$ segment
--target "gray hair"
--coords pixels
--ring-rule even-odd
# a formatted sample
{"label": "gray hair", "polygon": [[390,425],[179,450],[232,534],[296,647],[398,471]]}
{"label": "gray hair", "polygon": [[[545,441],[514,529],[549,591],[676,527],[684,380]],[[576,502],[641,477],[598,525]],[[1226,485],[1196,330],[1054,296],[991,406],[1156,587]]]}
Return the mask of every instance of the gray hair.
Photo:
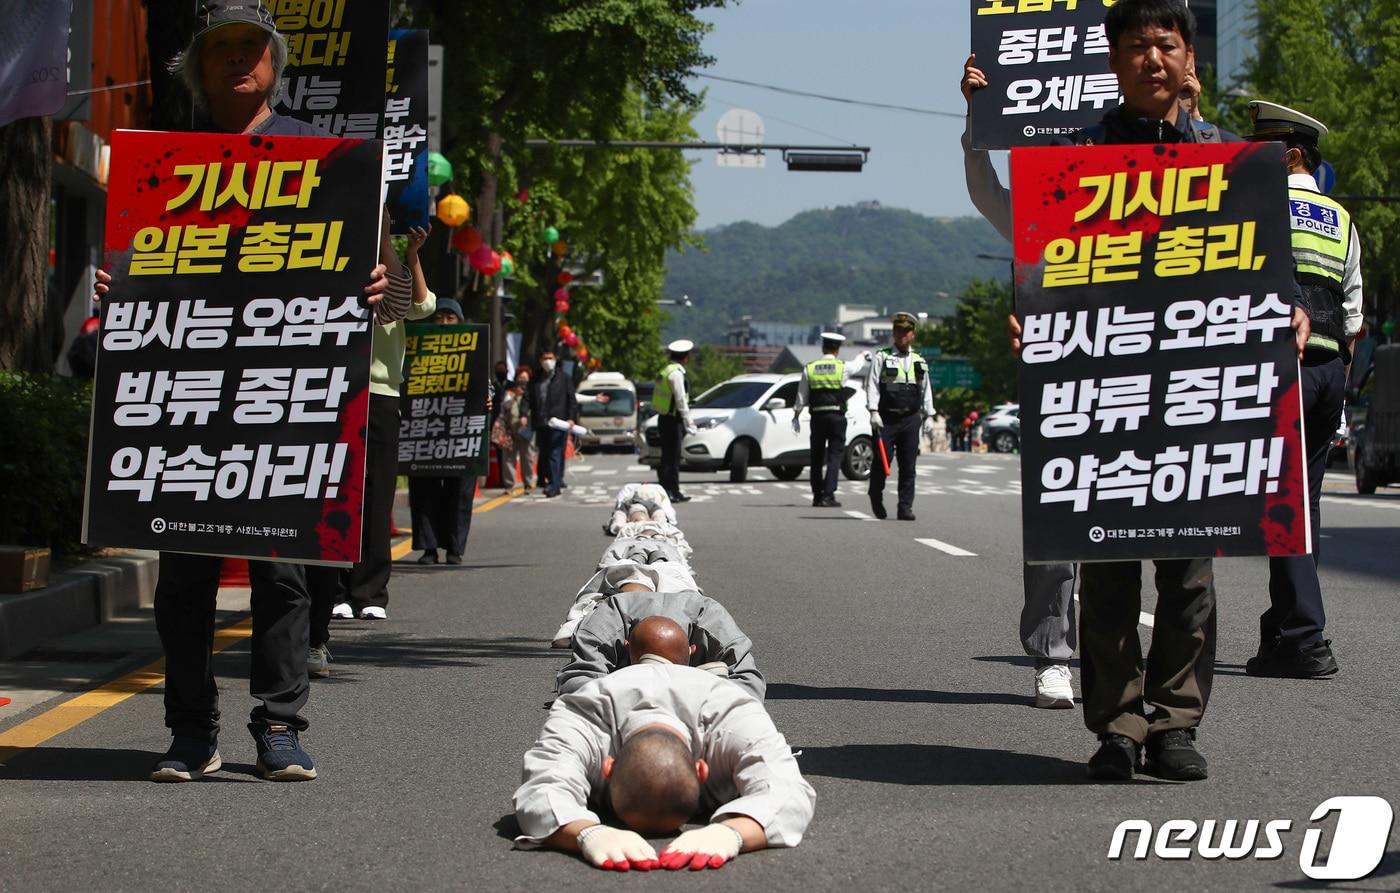
{"label": "gray hair", "polygon": [[[197,107],[208,110],[208,101],[202,84],[200,68],[198,61],[202,50],[202,35],[195,35],[187,47],[167,62],[167,71],[176,76],[183,82]],[[280,94],[282,77],[288,58],[288,47],[286,39],[280,32],[274,31],[270,33],[271,59],[273,73],[273,82],[268,98],[269,105],[273,104]]]}

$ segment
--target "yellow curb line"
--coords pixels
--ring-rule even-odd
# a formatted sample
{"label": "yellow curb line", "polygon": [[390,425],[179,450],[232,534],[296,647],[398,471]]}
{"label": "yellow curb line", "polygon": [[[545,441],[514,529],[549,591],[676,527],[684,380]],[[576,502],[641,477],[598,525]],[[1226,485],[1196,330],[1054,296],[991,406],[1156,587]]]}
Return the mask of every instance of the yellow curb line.
{"label": "yellow curb line", "polygon": [[[33,748],[164,680],[164,658],[96,688],[78,695],[0,734],[0,765],[4,765],[19,752]],[[252,618],[245,618],[237,622],[214,631],[213,653],[221,652],[251,635]]]}
{"label": "yellow curb line", "polygon": [[[20,752],[40,746],[50,739],[69,730],[138,693],[164,681],[164,658],[74,697],[28,720],[0,733],[0,767]],[[245,618],[214,631],[213,653],[218,653],[252,635],[252,618]],[[513,499],[524,490],[517,489],[493,499],[474,509],[474,514],[489,511]],[[395,561],[411,552],[411,539],[406,537],[390,551]]]}

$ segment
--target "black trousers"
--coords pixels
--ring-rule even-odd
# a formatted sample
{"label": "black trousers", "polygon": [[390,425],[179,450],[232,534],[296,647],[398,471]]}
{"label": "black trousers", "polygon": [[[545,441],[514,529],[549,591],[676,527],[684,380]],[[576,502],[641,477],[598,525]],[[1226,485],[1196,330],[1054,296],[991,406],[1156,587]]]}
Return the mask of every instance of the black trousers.
{"label": "black trousers", "polygon": [[[915,473],[921,423],[921,413],[914,412],[902,417],[887,417],[882,414],[883,424],[879,433],[890,463],[898,465],[898,508],[911,510],[915,493]],[[876,454],[873,461],[868,491],[871,496],[882,496],[886,480],[886,474],[879,454],[880,444],[875,444]]]}
{"label": "black trousers", "polygon": [[552,435],[556,433],[551,429],[546,427],[534,429],[534,442],[538,452],[536,475],[536,485],[544,490],[549,490],[552,478],[552,470],[549,457],[552,444]]}
{"label": "black trousers", "polygon": [[840,468],[845,446],[847,420],[844,413],[839,410],[811,412],[810,455],[810,481],[814,498],[835,496],[839,480]]}
{"label": "black trousers", "polygon": [[388,596],[387,587],[392,563],[391,548],[392,511],[396,488],[398,461],[399,399],[384,395],[371,394],[368,416],[364,497],[362,515],[361,560],[349,568],[308,565],[306,569],[307,584],[311,598],[311,645],[323,645],[329,640],[329,621],[334,604],[348,602],[356,612],[368,605],[387,606]]}
{"label": "black trousers", "polygon": [[1151,643],[1144,670],[1138,631],[1141,596],[1142,561],[1084,563],[1080,565],[1080,647],[1084,718],[1087,728],[1097,734],[1120,733],[1142,744],[1149,734],[1180,728],[1195,728],[1200,724],[1212,686],[1216,644],[1216,602],[1210,558],[1155,560],[1157,597]]}
{"label": "black trousers", "polygon": [[1345,371],[1341,357],[1320,358],[1309,355],[1304,358],[1300,371],[1303,406],[1304,443],[1307,459],[1312,555],[1271,558],[1269,588],[1271,606],[1260,617],[1261,646],[1295,650],[1319,644],[1323,638],[1325,615],[1317,568],[1320,557],[1320,499],[1331,441],[1337,429],[1344,401]]}
{"label": "black trousers", "polygon": [[[219,729],[218,689],[214,678],[212,653],[217,593],[223,558],[179,553],[161,553],[154,603],[156,626],[165,654],[165,723],[175,736],[216,739]],[[251,710],[250,725],[285,724],[300,731],[309,726],[301,714],[309,694],[307,675],[309,597],[302,565],[250,560],[252,628],[250,672],[250,693],[259,703]]]}
{"label": "black trousers", "polygon": [[673,499],[680,494],[679,474],[681,445],[684,434],[684,427],[679,416],[661,413],[658,417],[658,429],[660,436],[661,457],[657,472],[659,483]]}
{"label": "black trousers", "polygon": [[476,474],[457,477],[409,477],[409,502],[412,521],[413,549],[432,551],[443,547],[450,555],[462,556],[469,535],[477,480]]}

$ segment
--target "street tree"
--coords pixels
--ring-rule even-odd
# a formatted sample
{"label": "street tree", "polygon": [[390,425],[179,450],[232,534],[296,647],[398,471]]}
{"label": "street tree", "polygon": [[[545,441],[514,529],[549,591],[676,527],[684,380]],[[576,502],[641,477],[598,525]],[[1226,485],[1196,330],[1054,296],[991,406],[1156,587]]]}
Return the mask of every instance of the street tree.
{"label": "street tree", "polygon": [[1004,280],[974,279],[968,285],[955,313],[940,324],[921,328],[917,340],[917,347],[939,348],[945,356],[968,358],[981,377],[981,387],[975,391],[961,388],[949,388],[936,395],[935,402],[941,414],[960,417],[971,409],[1016,400],[1018,367],[1007,341],[1006,320],[1011,311],[1011,286]]}
{"label": "street tree", "polygon": [[1251,130],[1245,104],[1251,99],[1265,99],[1299,109],[1327,124],[1330,133],[1320,142],[1323,155],[1334,166],[1338,180],[1333,195],[1387,197],[1391,200],[1342,199],[1352,214],[1360,236],[1368,308],[1381,320],[1400,317],[1400,204],[1394,200],[1400,189],[1400,96],[1400,0],[1256,0],[1258,52],[1246,67],[1242,89],[1228,89],[1219,98],[1222,122],[1245,134]]}

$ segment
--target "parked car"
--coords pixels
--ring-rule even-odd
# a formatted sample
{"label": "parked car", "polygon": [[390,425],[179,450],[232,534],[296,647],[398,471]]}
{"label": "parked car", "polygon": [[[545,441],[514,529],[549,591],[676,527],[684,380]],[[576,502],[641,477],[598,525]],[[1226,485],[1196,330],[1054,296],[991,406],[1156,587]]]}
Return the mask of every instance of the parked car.
{"label": "parked car", "polygon": [[1003,453],[1010,453],[1018,450],[1020,429],[1019,414],[1019,404],[1011,404],[995,407],[992,413],[982,421],[982,442],[986,443],[991,451]]}
{"label": "parked car", "polygon": [[576,392],[581,395],[594,395],[607,394],[608,403],[581,402],[579,408],[581,423],[590,432],[579,439],[579,447],[585,451],[610,448],[635,449],[638,420],[638,402],[635,386],[620,373],[614,372],[595,372],[586,377]]}
{"label": "parked car", "polygon": [[[792,431],[793,408],[801,375],[793,374],[743,374],[716,385],[691,401],[692,419],[699,432],[684,436],[681,447],[681,468],[693,471],[728,471],[731,482],[744,482],[751,467],[766,466],[779,480],[795,480],[809,464],[810,415],[804,411],[800,432]],[[845,389],[847,401],[847,440],[842,470],[848,479],[865,480],[870,474],[874,451],[863,389],[848,384]],[[644,423],[640,462],[655,467],[660,460],[660,436],[656,417]]]}
{"label": "parked car", "polygon": [[1377,488],[1400,482],[1400,344],[1389,344],[1376,347],[1372,363],[1358,379],[1357,393],[1348,409],[1350,429],[1348,443],[1349,456],[1354,473],[1358,494],[1373,494]]}

